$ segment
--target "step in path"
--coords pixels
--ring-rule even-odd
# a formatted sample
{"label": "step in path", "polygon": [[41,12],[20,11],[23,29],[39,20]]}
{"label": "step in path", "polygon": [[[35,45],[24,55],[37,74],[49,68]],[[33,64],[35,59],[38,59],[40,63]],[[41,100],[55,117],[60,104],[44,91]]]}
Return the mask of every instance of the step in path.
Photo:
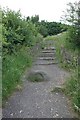
{"label": "step in path", "polygon": [[[6,103],[5,107],[3,109],[3,118],[74,118],[75,116],[75,115],[72,109],[69,101],[67,97],[62,93],[57,91],[52,93],[53,88],[57,86],[63,86],[61,85],[65,82],[65,78],[69,76],[69,73],[68,73],[62,69],[58,67],[57,61],[56,58],[56,51],[55,47],[49,46],[45,48],[44,47],[44,51],[43,49],[40,54],[37,58],[36,63],[35,61],[32,67],[29,71],[29,73],[27,72],[26,71],[22,78],[23,84],[24,82],[23,89],[20,91],[18,91],[13,94]],[[32,71],[40,71],[44,72],[47,77],[48,75],[48,79],[47,81],[39,82],[31,82],[27,80],[27,75]],[[53,54],[49,55],[51,54],[49,53],[55,53]],[[47,55],[44,54],[48,53],[47,54]],[[53,41],[52,43],[54,44]],[[48,42],[47,43],[48,45]]]}
{"label": "step in path", "polygon": [[39,57],[38,57],[36,62],[33,64],[40,65],[50,65],[58,63],[57,62],[55,55],[56,57],[55,53],[56,55],[56,51],[55,47],[48,46],[50,47],[45,47],[41,52],[39,55]]}

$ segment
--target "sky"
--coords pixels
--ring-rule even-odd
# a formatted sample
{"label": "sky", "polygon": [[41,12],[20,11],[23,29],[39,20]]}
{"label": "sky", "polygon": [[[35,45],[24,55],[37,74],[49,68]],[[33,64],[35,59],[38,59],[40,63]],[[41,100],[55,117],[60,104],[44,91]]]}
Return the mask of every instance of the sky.
{"label": "sky", "polygon": [[60,22],[61,18],[62,14],[63,16],[63,11],[65,11],[67,7],[67,4],[70,2],[74,3],[76,1],[80,1],[78,0],[0,0],[0,5],[3,9],[3,7],[7,7],[13,10],[18,11],[20,9],[22,15],[26,17],[28,16],[32,16],[39,15],[40,20],[46,20],[51,22],[52,21]]}

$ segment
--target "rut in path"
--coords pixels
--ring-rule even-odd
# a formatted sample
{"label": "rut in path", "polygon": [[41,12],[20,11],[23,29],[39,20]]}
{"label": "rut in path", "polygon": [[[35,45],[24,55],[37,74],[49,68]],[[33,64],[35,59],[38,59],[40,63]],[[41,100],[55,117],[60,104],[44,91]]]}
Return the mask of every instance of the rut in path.
{"label": "rut in path", "polygon": [[[36,63],[35,61],[30,71],[39,71],[44,72],[47,77],[48,75],[48,80],[45,80],[41,82],[31,82],[26,79],[27,74],[25,73],[22,80],[23,80],[24,84],[22,91],[19,91],[15,93],[11,96],[6,104],[5,108],[3,108],[3,117],[10,118],[73,118],[74,116],[74,114],[69,104],[69,102],[65,95],[63,93],[57,92],[53,92],[52,94],[51,90],[56,86],[62,86],[62,85],[65,81],[65,79],[69,74],[65,71],[57,66],[58,61],[55,54],[56,50],[54,47],[50,46],[47,47],[44,48],[46,49],[43,49],[37,58]],[[49,43],[51,42],[47,42],[47,46]]]}

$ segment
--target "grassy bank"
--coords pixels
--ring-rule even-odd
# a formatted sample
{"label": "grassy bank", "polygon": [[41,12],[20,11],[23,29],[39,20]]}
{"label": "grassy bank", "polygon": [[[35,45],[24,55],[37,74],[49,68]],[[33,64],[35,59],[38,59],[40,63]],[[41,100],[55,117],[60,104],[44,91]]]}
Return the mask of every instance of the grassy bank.
{"label": "grassy bank", "polygon": [[[56,47],[56,52],[57,58],[60,64],[59,65],[70,72],[71,76],[71,77],[66,80],[65,87],[65,92],[70,98],[75,109],[77,109],[80,113],[79,109],[80,111],[80,81],[79,68],[79,64],[77,62],[78,56],[78,52],[80,52],[76,49],[73,49],[69,43],[67,41],[67,37],[68,33],[66,32],[62,33],[58,35],[54,36],[49,36],[44,40],[54,40],[54,43]],[[67,57],[69,57],[68,59],[69,59],[67,63],[66,58],[65,60],[63,55],[65,54],[61,54],[61,50],[63,50],[60,48],[64,48],[62,49],[67,51]],[[72,57],[71,61],[70,58],[71,57]],[[64,50],[63,52],[65,52]]]}
{"label": "grassy bank", "polygon": [[12,54],[13,55],[7,55],[5,60],[4,58],[3,61],[3,68],[2,75],[3,73],[3,78],[2,85],[3,83],[2,89],[2,94],[3,92],[2,96],[4,101],[12,92],[16,87],[18,83],[19,85],[21,82],[20,78],[26,67],[28,68],[29,67],[32,65],[32,58],[29,52],[29,48],[22,48],[21,50],[16,53],[16,55]]}

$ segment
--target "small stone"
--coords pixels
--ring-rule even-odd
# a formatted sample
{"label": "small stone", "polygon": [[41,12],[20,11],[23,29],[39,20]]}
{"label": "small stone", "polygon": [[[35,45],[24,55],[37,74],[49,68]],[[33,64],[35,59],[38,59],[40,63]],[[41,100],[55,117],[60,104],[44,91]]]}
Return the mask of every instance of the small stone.
{"label": "small stone", "polygon": [[51,102],[51,100],[48,101]]}
{"label": "small stone", "polygon": [[53,117],[54,118],[60,116],[56,113]]}
{"label": "small stone", "polygon": [[42,115],[44,115],[43,110],[42,113],[41,111]]}
{"label": "small stone", "polygon": [[13,116],[13,113],[9,114],[12,116]]}
{"label": "small stone", "polygon": [[59,116],[56,112],[56,117]]}
{"label": "small stone", "polygon": [[53,108],[51,108],[51,113],[53,110]]}
{"label": "small stone", "polygon": [[29,74],[27,79],[33,82],[40,82],[46,80],[48,80],[48,78],[47,74],[42,71],[37,70],[35,71],[31,71]]}
{"label": "small stone", "polygon": [[20,110],[20,113],[22,113],[22,110]]}

